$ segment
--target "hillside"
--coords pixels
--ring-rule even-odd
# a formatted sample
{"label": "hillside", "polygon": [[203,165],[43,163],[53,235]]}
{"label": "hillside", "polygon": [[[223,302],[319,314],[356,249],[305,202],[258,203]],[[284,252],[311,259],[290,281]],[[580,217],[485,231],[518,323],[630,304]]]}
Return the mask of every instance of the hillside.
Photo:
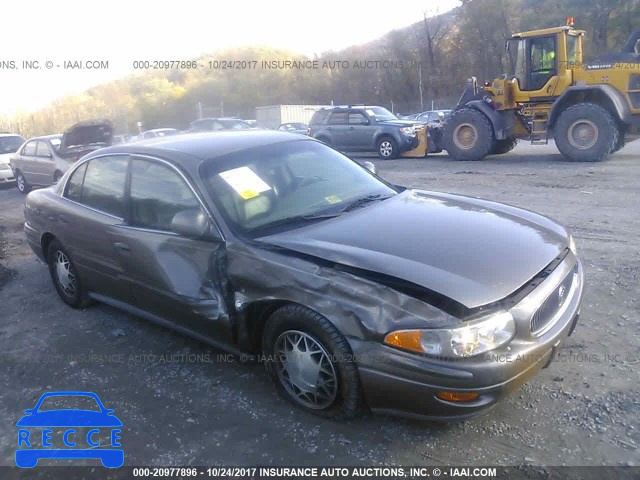
{"label": "hillside", "polygon": [[[204,116],[222,115],[252,118],[255,106],[285,103],[297,104],[360,103],[381,104],[403,113],[431,108],[432,100],[437,108],[450,107],[458,98],[468,76],[475,75],[481,82],[501,73],[505,54],[503,41],[515,31],[563,24],[567,16],[574,16],[578,27],[589,31],[585,52],[603,52],[619,49],[636,25],[640,25],[640,0],[464,0],[461,6],[445,14],[422,20],[407,28],[393,31],[370,43],[333,52],[327,52],[312,60],[296,53],[259,46],[253,46],[217,51],[197,59],[198,69],[149,70],[92,88],[81,94],[68,96],[40,110],[11,119],[11,125],[18,125],[20,133],[27,136],[61,131],[78,120],[106,116],[115,121],[118,133],[137,131],[136,122],[141,121],[145,129],[166,126],[184,127],[201,112]],[[225,62],[239,68],[223,68]]]}

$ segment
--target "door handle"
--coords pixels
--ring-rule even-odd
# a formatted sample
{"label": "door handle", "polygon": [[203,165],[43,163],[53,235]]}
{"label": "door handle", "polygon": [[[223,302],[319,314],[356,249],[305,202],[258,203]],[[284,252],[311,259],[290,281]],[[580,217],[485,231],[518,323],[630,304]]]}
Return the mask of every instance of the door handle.
{"label": "door handle", "polygon": [[114,248],[120,253],[125,255],[129,255],[131,251],[130,247],[129,246],[125,244],[120,242],[117,242],[113,244]]}
{"label": "door handle", "polygon": [[352,126],[348,128],[350,129],[348,130],[353,130],[356,128]]}

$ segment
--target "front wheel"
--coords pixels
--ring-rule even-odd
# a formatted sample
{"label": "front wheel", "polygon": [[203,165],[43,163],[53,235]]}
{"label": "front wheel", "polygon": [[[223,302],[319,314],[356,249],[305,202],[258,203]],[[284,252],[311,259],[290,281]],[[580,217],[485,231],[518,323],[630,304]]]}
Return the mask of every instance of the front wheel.
{"label": "front wheel", "polygon": [[341,419],[354,417],[359,412],[361,403],[361,394],[358,371],[349,346],[343,335],[323,316],[305,307],[297,305],[288,305],[277,310],[270,318],[266,326],[262,344],[266,368],[280,395],[288,401],[310,413],[327,418]]}
{"label": "front wheel", "polygon": [[21,171],[17,171],[16,176],[16,184],[18,189],[21,193],[26,194],[31,190],[31,186],[30,185],[26,180],[24,176]]}
{"label": "front wheel", "polygon": [[398,149],[396,141],[392,137],[384,136],[378,140],[376,145],[377,151],[379,158],[384,160],[393,159],[398,156]]}
{"label": "front wheel", "polygon": [[456,160],[464,161],[468,160],[473,161],[481,160],[489,154],[494,144],[494,135],[493,128],[488,118],[481,112],[472,108],[462,108],[454,113],[445,124],[443,134],[443,139],[444,147],[452,158]]}
{"label": "front wheel", "polygon": [[595,162],[604,160],[615,148],[619,141],[619,130],[613,117],[607,110],[596,104],[582,103],[573,106],[564,111],[559,117],[554,128],[554,134],[555,142],[559,150],[567,159],[574,161]]}

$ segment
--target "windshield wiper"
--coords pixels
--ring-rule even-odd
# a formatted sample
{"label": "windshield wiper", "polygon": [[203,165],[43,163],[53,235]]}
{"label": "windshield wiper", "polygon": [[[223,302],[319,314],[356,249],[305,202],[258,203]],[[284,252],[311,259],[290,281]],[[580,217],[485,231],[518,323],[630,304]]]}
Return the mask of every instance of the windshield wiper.
{"label": "windshield wiper", "polygon": [[250,230],[253,232],[276,227],[284,225],[288,225],[302,223],[309,223],[320,220],[332,218],[336,217],[338,214],[332,213],[334,214],[320,214],[298,215],[291,216],[282,218],[256,227]]}
{"label": "windshield wiper", "polygon": [[358,198],[349,203],[339,210],[339,213],[344,213],[372,202],[387,199],[392,195],[387,195],[383,196],[380,194],[371,194],[366,196]]}

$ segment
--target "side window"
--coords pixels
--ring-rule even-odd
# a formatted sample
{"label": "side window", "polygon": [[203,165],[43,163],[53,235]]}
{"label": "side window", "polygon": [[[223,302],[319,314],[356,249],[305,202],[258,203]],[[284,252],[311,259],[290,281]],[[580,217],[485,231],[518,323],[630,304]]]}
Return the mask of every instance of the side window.
{"label": "side window", "polygon": [[368,120],[367,119],[363,114],[359,113],[349,113],[348,119],[348,123],[351,125],[364,125],[368,124]]}
{"label": "side window", "polygon": [[135,226],[158,230],[164,230],[169,231],[175,214],[185,210],[200,208],[199,202],[182,177],[172,168],[155,161],[143,159],[134,159],[132,164],[130,193],[131,213],[130,223]]}
{"label": "side window", "polygon": [[85,162],[73,172],[68,181],[66,185],[65,190],[64,196],[69,199],[77,202],[81,201],[82,188],[85,174],[87,166],[87,163]]}
{"label": "side window", "polygon": [[347,112],[336,112],[331,114],[329,121],[330,124],[334,125],[338,124],[339,125],[343,125],[348,123]]}
{"label": "side window", "polygon": [[37,142],[36,155],[39,157],[50,157],[51,153],[50,149],[45,141],[41,140]]}
{"label": "side window", "polygon": [[35,156],[36,154],[36,149],[37,141],[33,140],[34,141],[29,141],[23,148],[21,154],[27,156]]}
{"label": "side window", "polygon": [[127,170],[128,159],[125,157],[118,156],[116,157],[101,157],[89,161],[87,166],[83,184],[80,203],[100,211],[119,217],[124,217],[124,193]]}

